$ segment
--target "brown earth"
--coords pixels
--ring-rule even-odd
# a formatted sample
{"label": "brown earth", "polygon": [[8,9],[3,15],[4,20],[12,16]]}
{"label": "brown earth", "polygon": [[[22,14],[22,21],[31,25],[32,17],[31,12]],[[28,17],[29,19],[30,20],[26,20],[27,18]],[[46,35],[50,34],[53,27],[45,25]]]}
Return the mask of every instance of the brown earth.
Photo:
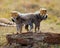
{"label": "brown earth", "polygon": [[[43,43],[43,46],[46,42],[48,45],[47,44],[47,48],[49,47],[49,44],[60,44],[60,34],[52,33],[38,33],[26,32],[28,33],[16,34],[8,34],[6,37],[7,40],[9,45],[12,45],[14,43],[19,44],[19,47],[23,47],[24,46],[28,48],[28,47],[32,48],[30,47],[35,47],[36,44],[36,48],[38,47],[39,48],[38,43],[41,42],[39,43]],[[17,47],[16,45],[15,47]]]}

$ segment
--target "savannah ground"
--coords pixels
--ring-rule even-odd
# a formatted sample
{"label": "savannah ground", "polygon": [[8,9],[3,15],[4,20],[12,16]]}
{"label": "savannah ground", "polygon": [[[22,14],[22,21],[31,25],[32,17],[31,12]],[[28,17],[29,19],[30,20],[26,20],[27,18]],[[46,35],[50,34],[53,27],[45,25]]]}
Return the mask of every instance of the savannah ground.
{"label": "savannah ground", "polygon": [[[47,20],[41,22],[41,30],[42,32],[52,32],[52,33],[60,33],[60,2],[59,2],[60,0],[11,0],[9,1],[9,0],[0,0],[0,2],[1,4],[0,4],[0,18],[8,18],[9,20],[11,20],[10,12],[13,10],[19,11],[23,13],[34,12],[40,9],[40,7],[44,7],[44,8],[47,8],[47,11],[48,11],[48,17]],[[2,26],[0,26],[0,46],[2,46],[6,44],[6,38],[5,37],[6,37],[6,34],[10,34],[10,33],[13,34],[13,33],[16,33],[16,27],[2,27]],[[26,30],[24,29],[24,27],[23,27],[23,33],[25,31],[26,32]],[[51,47],[54,48],[54,47]],[[53,45],[52,46],[53,46]],[[60,48],[60,47],[59,48]]]}
{"label": "savannah ground", "polygon": [[[11,34],[16,33],[16,27],[2,27],[1,25],[0,30],[0,47],[3,48],[4,44],[5,46],[7,42],[6,40],[6,36],[7,34]],[[54,23],[51,24],[46,22],[47,21],[43,21],[42,23],[41,21],[41,31],[46,33],[46,32],[50,33],[48,32],[53,33],[59,33],[60,35],[60,25],[57,25]],[[51,45],[51,48],[53,47],[54,48],[57,46],[55,45]],[[27,32],[26,31],[23,26],[23,32]],[[56,45],[59,47],[57,48],[60,48],[60,45]],[[33,30],[34,32],[34,29]]]}

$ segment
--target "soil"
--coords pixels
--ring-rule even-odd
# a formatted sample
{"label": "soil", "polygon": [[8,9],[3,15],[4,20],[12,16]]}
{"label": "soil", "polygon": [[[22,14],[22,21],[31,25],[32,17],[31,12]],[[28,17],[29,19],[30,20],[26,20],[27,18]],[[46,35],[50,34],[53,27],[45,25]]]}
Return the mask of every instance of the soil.
{"label": "soil", "polygon": [[[33,32],[21,33],[21,34],[8,34],[8,35],[6,35],[6,38],[8,43],[6,44],[10,46],[8,48],[10,47],[10,48],[25,48],[26,47],[26,48],[40,48],[41,47],[41,48],[45,46],[47,48],[51,47],[49,46],[50,44],[60,44],[60,34],[55,34],[55,33],[41,33],[41,32],[40,33],[33,33]],[[13,47],[11,47],[12,45]],[[7,48],[7,47],[6,48]]]}

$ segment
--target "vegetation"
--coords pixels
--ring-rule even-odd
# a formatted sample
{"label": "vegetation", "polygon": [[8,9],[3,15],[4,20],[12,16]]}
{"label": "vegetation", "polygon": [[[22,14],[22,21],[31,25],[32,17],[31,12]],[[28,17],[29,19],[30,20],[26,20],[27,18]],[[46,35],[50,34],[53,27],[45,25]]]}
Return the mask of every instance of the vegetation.
{"label": "vegetation", "polygon": [[[48,11],[48,19],[46,21],[42,21],[42,23],[41,23],[41,29],[42,31],[47,31],[48,32],[49,31],[49,32],[59,33],[60,32],[60,0],[0,0],[0,18],[8,18],[9,19],[11,18],[10,13],[11,11],[16,10],[16,11],[19,11],[23,13],[27,13],[27,12],[35,12],[35,11],[38,11],[40,9],[40,7],[44,7],[44,8],[47,8],[47,11]],[[4,45],[6,41],[6,38],[5,37],[7,33],[13,33],[13,32],[16,32],[16,28],[15,27],[0,27],[0,46]],[[45,28],[44,28],[45,27]],[[53,45],[52,45],[53,46]],[[53,48],[53,47],[52,48]]]}
{"label": "vegetation", "polygon": [[0,18],[4,17],[10,19],[11,15],[10,17],[10,12],[14,10],[19,11],[24,13],[29,12],[33,12],[37,11],[42,7],[47,8],[48,12],[48,16],[49,16],[48,20],[52,20],[50,21],[55,22],[59,21],[60,17],[60,13],[59,15],[60,11],[60,5],[59,0],[53,0],[55,1],[51,0],[12,0],[8,1],[8,0],[3,1],[5,0],[0,0]]}

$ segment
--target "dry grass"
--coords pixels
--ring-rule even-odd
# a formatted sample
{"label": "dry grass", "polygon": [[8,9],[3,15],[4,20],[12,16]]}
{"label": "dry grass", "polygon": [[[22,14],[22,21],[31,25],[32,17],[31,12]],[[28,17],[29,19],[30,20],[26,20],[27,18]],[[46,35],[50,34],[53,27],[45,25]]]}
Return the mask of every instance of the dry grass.
{"label": "dry grass", "polygon": [[[40,9],[40,7],[44,7],[47,8],[48,11],[48,15],[49,16],[48,19],[46,21],[41,22],[41,30],[42,32],[53,32],[53,33],[60,33],[60,2],[59,2],[60,0],[0,0],[0,18],[5,17],[6,18],[12,19],[10,18],[10,11],[12,11],[12,10],[16,10],[21,12],[34,12]],[[10,33],[16,33],[16,27],[0,27],[0,46],[3,45],[6,43],[6,39],[5,36],[6,36],[6,34],[8,34],[8,33],[10,34]],[[34,8],[32,8],[32,5],[36,5]],[[25,31],[26,32],[26,30],[23,28],[23,31]],[[54,48],[54,47],[51,47]],[[38,6],[36,7],[36,6]],[[52,45],[53,46],[53,45]]]}

